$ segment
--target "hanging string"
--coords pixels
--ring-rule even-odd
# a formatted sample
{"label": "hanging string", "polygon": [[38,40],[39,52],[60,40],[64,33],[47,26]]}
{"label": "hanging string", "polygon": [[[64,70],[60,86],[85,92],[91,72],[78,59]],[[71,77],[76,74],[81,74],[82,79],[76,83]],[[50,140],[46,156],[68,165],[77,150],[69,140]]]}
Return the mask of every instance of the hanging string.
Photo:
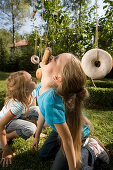
{"label": "hanging string", "polygon": [[35,41],[35,55],[37,55],[37,30],[34,32],[36,32]]}
{"label": "hanging string", "polygon": [[98,48],[98,7],[97,0],[96,1],[96,29],[95,42],[95,48]]}
{"label": "hanging string", "polygon": [[98,4],[97,0],[96,1],[96,27],[95,40],[95,48],[97,48],[96,52],[97,60],[98,61],[99,61],[99,57],[98,44]]}
{"label": "hanging string", "polygon": [[[44,13],[43,15],[44,4],[44,0],[42,0],[42,20],[41,29],[41,33],[42,35],[43,23],[43,19]],[[40,40],[41,52],[41,60],[43,56],[42,55],[42,36],[41,34]]]}
{"label": "hanging string", "polygon": [[48,45],[48,38],[49,28],[49,24],[48,26],[46,36],[46,48]]}
{"label": "hanging string", "polygon": [[[55,22],[55,17],[54,17],[56,14],[55,10],[56,8],[56,0],[55,3],[53,15],[53,19]],[[53,40],[52,51],[54,51],[54,37],[55,29],[53,32]],[[54,30],[54,27],[53,28]]]}
{"label": "hanging string", "polygon": [[55,4],[53,16],[53,20],[55,21],[55,28],[53,32],[53,46],[52,49],[53,47],[52,51],[54,51],[54,47],[55,37],[55,31],[57,31],[57,27],[58,17],[58,0],[55,0]]}
{"label": "hanging string", "polygon": [[[95,38],[95,48],[97,48],[96,53],[97,59],[95,60],[99,61],[99,57],[98,44],[98,4],[97,0],[96,1],[96,25]],[[96,86],[93,79],[91,78],[90,78],[92,83],[95,88]]]}

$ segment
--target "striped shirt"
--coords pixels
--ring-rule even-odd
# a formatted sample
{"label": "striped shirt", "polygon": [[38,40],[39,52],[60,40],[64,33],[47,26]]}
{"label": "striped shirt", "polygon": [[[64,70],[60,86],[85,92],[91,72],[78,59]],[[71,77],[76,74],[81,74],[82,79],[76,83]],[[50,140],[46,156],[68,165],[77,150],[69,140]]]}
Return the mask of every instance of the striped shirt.
{"label": "striped shirt", "polygon": [[[0,121],[9,110],[13,116],[17,119],[19,117],[23,114],[25,114],[26,110],[26,106],[17,100],[15,100],[11,99],[8,103],[8,104],[4,106],[0,112]],[[31,98],[31,101],[29,105],[31,105],[33,101],[36,97],[36,90],[33,90]]]}

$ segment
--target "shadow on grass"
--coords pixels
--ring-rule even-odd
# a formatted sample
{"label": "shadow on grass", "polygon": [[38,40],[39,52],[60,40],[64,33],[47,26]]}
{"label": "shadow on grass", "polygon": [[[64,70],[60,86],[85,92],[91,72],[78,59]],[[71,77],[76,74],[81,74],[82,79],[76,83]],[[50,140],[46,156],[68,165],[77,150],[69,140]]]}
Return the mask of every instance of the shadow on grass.
{"label": "shadow on grass", "polygon": [[[0,170],[50,170],[51,164],[51,162],[41,161],[38,156],[38,152],[37,151],[33,152],[30,150],[28,151],[15,156],[12,161],[13,161],[12,165],[11,165],[6,168],[2,168],[0,165]],[[110,153],[110,161],[109,165],[106,164],[102,162],[100,166],[94,170],[113,170],[113,153],[111,151],[113,151],[112,148],[113,150],[113,144],[107,146],[106,147],[110,149],[111,147]],[[0,154],[0,158],[1,160],[1,156]]]}
{"label": "shadow on grass", "polygon": [[[48,161],[49,162],[43,161],[43,162],[39,159],[38,154],[38,152],[37,151],[33,152],[30,150],[28,151],[15,156],[12,161],[12,165],[11,165],[6,168],[2,168],[0,164],[0,170],[50,170],[50,162]],[[1,156],[0,154],[0,158],[1,160]]]}

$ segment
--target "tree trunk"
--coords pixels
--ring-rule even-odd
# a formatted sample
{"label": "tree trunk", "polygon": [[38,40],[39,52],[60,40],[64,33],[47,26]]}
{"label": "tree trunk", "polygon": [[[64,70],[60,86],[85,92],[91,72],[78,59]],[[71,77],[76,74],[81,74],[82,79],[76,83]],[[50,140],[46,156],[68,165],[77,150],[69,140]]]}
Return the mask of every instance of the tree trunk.
{"label": "tree trunk", "polygon": [[15,19],[14,10],[14,6],[12,2],[12,20],[13,26],[12,30],[13,34],[13,49],[12,47],[13,50],[12,51],[14,55],[15,45]]}

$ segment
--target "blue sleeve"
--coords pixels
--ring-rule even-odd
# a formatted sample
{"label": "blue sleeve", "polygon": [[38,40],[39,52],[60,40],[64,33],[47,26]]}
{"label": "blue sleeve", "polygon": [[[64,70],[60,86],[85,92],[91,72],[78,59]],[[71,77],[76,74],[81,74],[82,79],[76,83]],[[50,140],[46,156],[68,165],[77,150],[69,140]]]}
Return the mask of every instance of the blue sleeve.
{"label": "blue sleeve", "polygon": [[36,97],[40,96],[39,95],[39,90],[41,86],[41,83],[39,83],[36,88]]}
{"label": "blue sleeve", "polygon": [[89,126],[83,125],[82,130],[82,137],[85,138],[89,136],[90,131],[90,127]]}
{"label": "blue sleeve", "polygon": [[45,109],[45,119],[47,124],[53,124],[64,123],[66,121],[65,118],[65,111],[63,102],[60,96],[56,95],[55,95],[54,99],[53,96],[51,96],[47,99],[49,100],[46,100],[44,105]]}
{"label": "blue sleeve", "polygon": [[[90,132],[90,128],[88,124],[85,122],[84,123],[84,124],[82,128],[82,137],[84,138],[88,137]],[[85,113],[83,112],[82,113],[85,117]]]}

